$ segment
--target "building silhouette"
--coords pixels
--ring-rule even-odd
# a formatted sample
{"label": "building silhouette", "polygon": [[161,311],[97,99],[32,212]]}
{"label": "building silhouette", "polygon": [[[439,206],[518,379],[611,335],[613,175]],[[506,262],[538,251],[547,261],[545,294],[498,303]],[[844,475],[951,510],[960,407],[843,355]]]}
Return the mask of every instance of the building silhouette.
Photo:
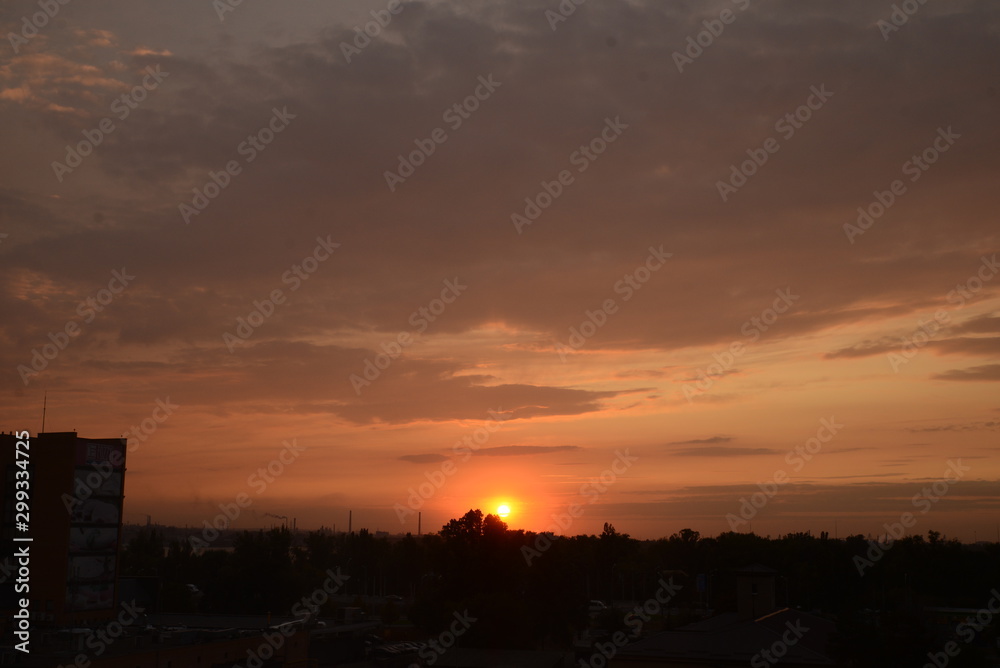
{"label": "building silhouette", "polygon": [[[8,554],[15,555],[17,549],[28,549],[28,578],[6,578],[0,608],[5,613],[14,611],[21,599],[28,599],[32,622],[56,625],[82,625],[110,621],[117,609],[118,547],[121,539],[126,443],[124,438],[96,439],[81,438],[74,432],[41,433],[28,440],[29,448],[19,448],[14,434],[2,434],[3,468],[0,496],[3,500],[2,532],[5,545],[13,545]],[[27,503],[27,513],[18,513],[18,503]],[[27,457],[17,455],[17,449],[27,453]]]}

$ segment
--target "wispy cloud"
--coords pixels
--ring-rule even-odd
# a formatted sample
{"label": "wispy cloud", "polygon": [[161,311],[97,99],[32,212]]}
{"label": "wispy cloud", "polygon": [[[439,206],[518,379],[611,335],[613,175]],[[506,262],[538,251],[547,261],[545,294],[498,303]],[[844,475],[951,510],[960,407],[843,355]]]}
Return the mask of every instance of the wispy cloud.
{"label": "wispy cloud", "polygon": [[579,446],[566,445],[558,446],[527,446],[511,445],[509,446],[501,446],[489,448],[484,448],[476,452],[477,455],[484,456],[509,456],[532,455],[547,454],[555,452],[563,452],[581,450]]}
{"label": "wispy cloud", "polygon": [[445,461],[450,458],[441,454],[426,453],[428,454],[421,454],[405,455],[398,457],[399,460],[406,461],[411,463],[420,464],[437,463]]}
{"label": "wispy cloud", "polygon": [[958,381],[978,381],[993,382],[1000,381],[1000,364],[988,364],[979,366],[962,369],[956,369],[933,375],[932,378],[937,380]]}
{"label": "wispy cloud", "polygon": [[676,441],[668,443],[668,445],[686,445],[709,444],[715,444],[731,442],[735,438],[727,436],[714,436],[709,438],[699,439],[694,439],[682,441]]}
{"label": "wispy cloud", "polygon": [[709,446],[711,447],[689,448],[675,450],[672,454],[683,456],[720,457],[731,457],[751,455],[752,456],[781,454],[781,450],[766,448],[746,448],[719,446]]}

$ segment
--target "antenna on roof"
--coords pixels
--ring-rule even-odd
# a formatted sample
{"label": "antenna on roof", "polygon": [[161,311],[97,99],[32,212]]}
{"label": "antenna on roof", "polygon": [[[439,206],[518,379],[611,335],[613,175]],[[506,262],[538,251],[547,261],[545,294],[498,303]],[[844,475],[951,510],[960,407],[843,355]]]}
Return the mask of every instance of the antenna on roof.
{"label": "antenna on roof", "polygon": [[42,421],[41,432],[45,432],[45,422],[47,406],[47,389],[43,396],[43,410]]}

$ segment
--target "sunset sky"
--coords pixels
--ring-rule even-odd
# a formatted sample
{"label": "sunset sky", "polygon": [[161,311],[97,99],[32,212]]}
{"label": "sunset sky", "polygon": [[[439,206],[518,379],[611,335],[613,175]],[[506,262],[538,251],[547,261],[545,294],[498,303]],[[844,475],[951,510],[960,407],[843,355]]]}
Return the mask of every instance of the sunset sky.
{"label": "sunset sky", "polygon": [[1000,4],[983,0],[940,3],[847,1],[583,2],[477,2],[137,1],[75,1],[44,17],[36,2],[11,0],[0,5],[0,340],[0,428],[41,430],[43,395],[48,394],[45,430],[130,439],[124,520],[200,525],[243,492],[252,499],[235,526],[271,526],[275,515],[297,518],[298,528],[353,527],[416,533],[418,505],[426,533],[470,509],[510,505],[509,526],[542,531],[575,503],[583,509],[556,533],[599,533],[604,521],[637,538],[658,538],[688,526],[711,536],[731,528],[754,492],[775,491],[752,518],[752,531],[763,535],[805,530],[873,534],[912,511],[917,534],[933,529],[964,540],[998,539],[1000,399],[1000,162]]}

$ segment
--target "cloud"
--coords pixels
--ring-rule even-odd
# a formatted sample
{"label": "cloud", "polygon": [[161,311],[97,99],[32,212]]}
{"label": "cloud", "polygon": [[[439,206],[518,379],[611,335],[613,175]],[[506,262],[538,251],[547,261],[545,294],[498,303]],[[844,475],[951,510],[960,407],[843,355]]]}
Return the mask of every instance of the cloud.
{"label": "cloud", "polygon": [[725,443],[734,440],[733,437],[723,436],[714,436],[703,439],[695,439],[683,441],[676,441],[668,443],[668,445],[683,445],[706,444],[712,444]]}
{"label": "cloud", "polygon": [[[898,515],[900,499],[909,499],[925,485],[940,478],[922,478],[908,481],[872,481],[830,484],[823,482],[790,482],[782,486],[781,492],[768,502],[767,509],[769,520],[808,517],[814,525],[819,518],[839,519],[842,533],[875,517]],[[688,486],[666,494],[661,490],[636,490],[636,496],[654,496],[650,501],[616,503],[609,502],[603,506],[608,516],[657,517],[666,520],[673,518],[702,518],[713,521],[739,511],[740,499],[760,490],[753,483],[739,484]],[[948,511],[961,514],[971,512],[988,513],[1000,510],[1000,480],[980,480],[964,479],[947,495]],[[889,476],[866,474],[852,477],[857,479]]]}
{"label": "cloud", "polygon": [[[723,378],[732,375],[738,375],[744,372],[743,370],[738,368],[730,368],[732,369],[723,368],[717,372],[713,372],[710,376],[714,379]],[[691,375],[680,379],[680,382],[689,383],[704,381],[704,376],[695,375]]]}
{"label": "cloud", "polygon": [[666,376],[670,368],[666,367],[662,369],[633,369],[623,370],[615,372],[614,377],[622,379],[643,378],[661,378]]}
{"label": "cloud", "polygon": [[[1000,354],[1000,337],[944,337],[925,341],[924,345],[940,354],[961,354],[977,356],[992,356]],[[914,337],[914,331],[904,335],[893,337],[887,336],[876,339],[867,339],[843,348],[823,354],[824,359],[840,359],[859,358],[891,353],[899,353],[905,344]],[[975,319],[960,326],[933,333],[932,336],[947,333],[992,333],[998,330],[999,318],[988,317]]]}
{"label": "cloud", "polygon": [[976,356],[993,356],[1000,355],[1000,337],[960,337],[935,341],[928,344],[937,352],[943,354],[962,354]]}
{"label": "cloud", "polygon": [[966,321],[953,329],[958,333],[976,333],[981,334],[996,333],[1000,333],[1000,316],[990,314],[986,314]]}
{"label": "cloud", "polygon": [[986,429],[991,430],[1000,429],[1000,422],[996,421],[988,421],[986,422],[974,422],[956,423],[924,427],[906,428],[910,432],[925,432],[929,433],[934,432],[973,431]]}
{"label": "cloud", "polygon": [[427,453],[429,454],[423,454],[403,455],[397,458],[400,460],[418,464],[424,464],[437,463],[447,461],[449,457],[439,454]]}
{"label": "cloud", "polygon": [[936,380],[961,381],[984,381],[989,382],[996,381],[1000,381],[1000,364],[988,364],[964,369],[956,369],[933,375],[932,378]]}
{"label": "cloud", "polygon": [[861,358],[891,352],[898,351],[901,344],[900,340],[887,337],[875,340],[868,339],[838,350],[824,354],[823,359]]}
{"label": "cloud", "polygon": [[[587,344],[586,351],[642,348],[669,349],[731,341],[735,327],[771,304],[774,289],[790,283],[810,298],[810,309],[794,309],[772,330],[785,337],[912,308],[941,277],[964,270],[963,254],[946,255],[919,276],[905,270],[922,253],[920,233],[934,223],[915,219],[913,255],[879,255],[879,239],[867,234],[864,248],[828,245],[817,255],[812,238],[793,233],[804,201],[814,208],[848,206],[869,189],[836,188],[844,163],[855,164],[858,147],[879,145],[904,152],[926,128],[914,118],[852,122],[899,65],[877,43],[857,45],[866,69],[849,73],[835,63],[840,54],[814,46],[832,43],[827,30],[846,36],[870,27],[870,10],[838,11],[836,25],[802,23],[794,39],[775,45],[786,24],[769,13],[741,14],[742,39],[718,40],[695,75],[674,83],[677,72],[646,70],[649,85],[637,85],[634,62],[665,63],[687,35],[688,8],[620,5],[578,12],[570,30],[552,34],[539,18],[539,4],[460,11],[446,3],[413,4],[392,22],[393,40],[380,40],[348,66],[338,44],[354,36],[349,25],[321,24],[321,37],[255,49],[219,46],[209,60],[175,46],[169,35],[122,50],[149,63],[170,51],[171,77],[115,134],[87,165],[107,180],[88,202],[90,209],[118,206],[120,215],[90,234],[70,234],[11,259],[51,273],[77,273],[89,262],[141,256],[149,285],[164,302],[180,291],[205,288],[223,313],[233,318],[294,261],[297,247],[316,233],[335,231],[350,243],[330,276],[310,280],[340,287],[349,276],[356,288],[296,294],[311,305],[295,326],[339,336],[352,327],[388,333],[407,326],[408,313],[427,303],[439,266],[459,275],[478,291],[434,323],[435,333],[464,332],[497,320],[551,337],[564,337],[566,328],[644,259],[646,248],[661,237],[659,197],[671,202],[673,232],[691,241],[688,254],[679,253],[636,294],[636,303],[656,297],[658,308],[623,308]],[[725,214],[711,187],[734,158],[734,146],[751,146],[772,131],[773,120],[798,107],[818,78],[836,92],[828,104],[738,196],[740,211],[759,210],[783,242],[778,263],[773,243]],[[631,127],[528,232],[529,244],[503,223],[548,172],[565,165],[570,151],[600,131],[604,118],[619,115]],[[188,228],[178,228],[177,205],[214,170],[236,157],[239,143],[263,126],[276,103],[298,117]],[[390,198],[382,176],[420,138],[442,124],[441,111],[471,93],[479,75],[492,72],[501,86]],[[947,67],[973,49],[986,61],[997,46],[963,36],[993,11],[965,9],[949,16]],[[706,86],[723,74],[737,82],[768,68],[788,69],[785,84],[765,90]],[[942,79],[931,95],[906,88],[897,89],[901,106],[940,106],[957,95],[956,84]],[[864,154],[855,182],[876,181],[886,164],[899,165],[892,149]],[[603,44],[614,24],[634,32],[635,59],[620,48],[603,47],[599,56],[583,44]],[[577,224],[571,244],[564,243],[573,221],[606,221],[628,200],[631,219],[608,241],[600,223]],[[753,116],[726,118],[737,90],[752,95]],[[14,68],[8,87],[32,95],[34,77]],[[670,290],[680,276],[700,276],[698,290]],[[804,180],[800,164],[817,153],[827,156]],[[771,45],[747,61],[744,39]],[[933,72],[926,55],[908,51],[913,67]],[[946,192],[958,174],[943,169],[937,187]],[[108,59],[81,55],[79,67],[99,68]],[[977,126],[977,137],[989,149],[996,134]],[[680,99],[660,89],[675,84],[691,88]],[[412,76],[428,63],[440,64],[436,76]],[[455,181],[482,184],[454,197]],[[99,96],[88,109],[105,114],[108,100]],[[79,128],[62,124],[59,136],[78,137]],[[484,199],[504,213],[483,217]],[[234,237],[243,239],[238,257],[227,251]],[[783,195],[788,182],[800,189],[792,200]],[[316,212],[338,211],[336,226]],[[721,230],[704,226],[707,219],[725,221]],[[686,168],[663,171],[665,158]],[[121,207],[122,191],[139,201]],[[177,257],[184,257],[184,274],[174,271]],[[288,206],[303,212],[289,224]],[[740,299],[714,299],[735,289]],[[849,135],[852,148],[831,138]],[[969,221],[966,229],[974,239],[980,231]],[[669,116],[655,116],[672,99]],[[375,269],[393,265],[392,277]],[[449,194],[447,210],[435,204]],[[594,262],[577,261],[592,250]],[[490,132],[502,122],[509,132]]]}
{"label": "cloud", "polygon": [[[996,245],[995,159],[1000,149],[994,65],[1000,57],[1000,4],[970,1],[927,6],[886,45],[874,24],[887,10],[864,2],[776,0],[764,11],[749,10],[681,74],[670,57],[708,16],[698,2],[586,2],[554,33],[543,17],[553,2],[412,2],[349,64],[340,47],[370,15],[356,3],[244,3],[223,27],[204,1],[180,0],[150,22],[148,3],[76,3],[0,66],[0,125],[13,128],[0,165],[0,314],[0,411],[12,427],[35,419],[43,387],[58,395],[62,425],[118,433],[156,397],[169,395],[185,407],[156,437],[183,450],[183,462],[229,462],[238,480],[242,461],[224,448],[264,449],[274,431],[302,430],[330,438],[329,465],[339,493],[384,498],[401,481],[366,479],[399,452],[418,459],[499,411],[514,443],[578,443],[580,460],[620,436],[661,444],[667,420],[685,437],[729,429],[759,443],[800,442],[787,406],[826,411],[813,402],[862,395],[875,385],[840,360],[889,352],[900,341],[881,337],[944,306],[950,285],[979,271],[983,251]],[[963,137],[862,236],[849,243],[841,227],[949,122]],[[25,388],[14,369],[31,358],[123,264],[139,277]],[[945,332],[923,354],[996,355],[998,280],[978,289],[967,311],[989,311]],[[50,169],[157,63],[170,73],[73,172],[58,183]],[[956,425],[963,415],[907,401],[927,378],[894,376],[882,365],[878,410],[857,418],[856,434],[884,424],[912,425],[913,410]],[[676,383],[722,361],[734,340],[747,346],[716,386],[687,402]],[[781,146],[726,202],[716,184],[772,136]],[[563,169],[574,181],[519,235],[510,222]],[[242,169],[188,225],[177,211],[232,160]],[[715,436],[670,444],[692,458],[771,454],[768,448],[736,448]],[[439,128],[448,136],[392,193],[384,177]],[[617,310],[563,363],[554,348],[611,299]],[[820,84],[834,95],[788,138],[777,133],[774,122],[799,108]],[[569,160],[615,117],[629,127],[582,171]],[[222,339],[277,291],[285,299],[231,354]],[[295,288],[283,279],[328,235],[342,247]],[[239,148],[266,128],[274,108],[296,115],[250,162]],[[631,293],[622,288],[660,245],[674,256]],[[200,484],[194,463],[185,471],[163,468],[163,490]],[[772,321],[775,290],[788,287],[802,300]],[[469,290],[440,310],[441,282],[457,277]],[[480,107],[456,126],[442,115],[468,98]],[[378,378],[356,391],[350,379],[378,359]],[[501,83],[488,99],[471,98],[482,75]],[[994,358],[955,363],[969,380]],[[21,11],[4,2],[0,22],[18,29]],[[382,365],[401,333],[414,341]],[[651,484],[669,484],[671,472],[650,471]],[[872,446],[904,448],[888,435]],[[970,416],[994,408],[962,404]]]}
{"label": "cloud", "polygon": [[770,455],[781,454],[781,450],[766,448],[745,448],[719,446],[715,447],[711,447],[689,448],[676,450],[672,453],[679,456],[726,457],[732,457],[749,455],[753,456],[760,455]]}
{"label": "cloud", "polygon": [[562,452],[580,450],[579,446],[566,445],[558,446],[525,446],[511,445],[509,446],[501,446],[481,449],[475,453],[482,456],[510,456],[531,455],[546,454],[556,452]]}

